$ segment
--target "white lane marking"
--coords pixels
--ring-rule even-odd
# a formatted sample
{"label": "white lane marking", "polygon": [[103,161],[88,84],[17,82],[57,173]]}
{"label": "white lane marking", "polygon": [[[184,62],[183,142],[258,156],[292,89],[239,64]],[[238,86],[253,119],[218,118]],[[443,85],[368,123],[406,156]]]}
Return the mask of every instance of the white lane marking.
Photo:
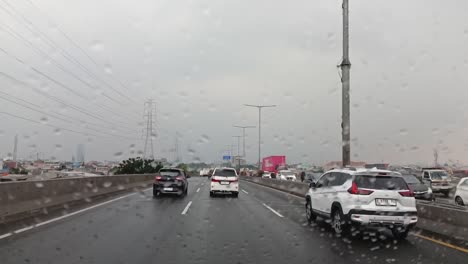
{"label": "white lane marking", "polygon": [[5,233],[7,234],[0,235],[0,239],[3,239],[12,235],[12,233]]}
{"label": "white lane marking", "polygon": [[242,189],[242,192],[246,193],[247,195],[248,193],[248,192]]}
{"label": "white lane marking", "polygon": [[[97,204],[77,211],[55,218],[30,226],[19,229],[6,234],[0,235],[0,239],[3,239],[10,236],[14,234],[17,234],[28,230],[48,224],[55,222],[59,220],[67,218],[95,208],[114,202],[128,197],[136,194],[138,193],[132,193],[127,195],[116,198]],[[152,189],[153,188],[142,190],[145,191]]]}
{"label": "white lane marking", "polygon": [[200,188],[199,188],[195,191],[198,192],[200,191]]}
{"label": "white lane marking", "polygon": [[262,204],[268,209],[274,213],[278,216],[282,218],[285,217],[278,212],[264,203]]}
{"label": "white lane marking", "polygon": [[29,226],[13,231],[14,234],[22,233],[23,232],[34,228],[34,225],[30,226]]}
{"label": "white lane marking", "polygon": [[181,214],[184,215],[186,214],[189,209],[190,205],[191,207],[192,201],[190,201],[184,209]]}

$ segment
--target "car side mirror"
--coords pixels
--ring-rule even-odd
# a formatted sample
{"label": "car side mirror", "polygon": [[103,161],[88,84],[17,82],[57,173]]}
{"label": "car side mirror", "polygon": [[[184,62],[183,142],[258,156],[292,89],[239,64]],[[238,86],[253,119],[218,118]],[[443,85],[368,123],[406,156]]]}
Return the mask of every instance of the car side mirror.
{"label": "car side mirror", "polygon": [[315,182],[311,180],[309,180],[309,187],[315,189],[317,186]]}

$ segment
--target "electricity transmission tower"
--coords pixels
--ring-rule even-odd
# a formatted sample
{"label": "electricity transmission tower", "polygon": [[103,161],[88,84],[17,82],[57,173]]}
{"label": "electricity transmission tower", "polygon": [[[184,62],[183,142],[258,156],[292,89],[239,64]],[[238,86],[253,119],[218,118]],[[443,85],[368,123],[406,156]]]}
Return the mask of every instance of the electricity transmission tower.
{"label": "electricity transmission tower", "polygon": [[156,106],[154,102],[154,100],[150,99],[151,100],[147,100],[144,104],[144,121],[146,122],[145,137],[145,141],[143,157],[145,158],[149,158],[154,159],[154,146],[153,139],[156,137],[155,126],[152,124],[157,122],[155,121],[156,115]]}

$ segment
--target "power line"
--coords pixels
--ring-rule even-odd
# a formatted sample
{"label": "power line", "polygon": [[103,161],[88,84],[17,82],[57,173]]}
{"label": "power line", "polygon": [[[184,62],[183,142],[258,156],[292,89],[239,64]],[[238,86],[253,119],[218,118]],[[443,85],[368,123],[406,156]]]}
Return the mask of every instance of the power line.
{"label": "power line", "polygon": [[[89,99],[77,93],[71,88],[57,80],[34,67],[27,64],[22,60],[0,47],[1,52],[2,51],[9,56],[12,57],[21,64],[40,75],[44,77],[50,81],[63,88],[77,96],[87,101],[89,101]],[[99,108],[105,110],[113,114],[116,114],[116,112],[111,110],[104,107],[99,104],[94,104]],[[118,115],[119,118],[123,117],[121,116],[123,115]],[[118,123],[125,124],[121,122],[120,122]]]}
{"label": "power line", "polygon": [[[2,0],[16,15],[22,18],[25,22],[24,24],[28,25],[33,29],[38,32],[41,37],[49,42],[49,46],[61,51],[62,55],[68,60],[73,63],[77,65],[85,72],[96,80],[101,82],[116,93],[130,101],[136,102],[132,99],[115,88],[108,84],[108,83],[101,79],[77,60],[64,49],[60,47],[57,43],[50,38],[36,26],[35,26],[33,22],[20,13],[17,9],[5,0]],[[14,17],[14,15],[10,12],[0,5],[0,8],[9,13],[10,16]],[[27,29],[34,34],[33,30],[29,28]]]}
{"label": "power line", "polygon": [[[102,137],[104,135],[99,135],[87,132],[83,132],[71,129],[61,127],[49,124],[45,124],[35,120],[20,116],[10,113],[1,111],[0,114],[2,114],[6,115],[20,119],[34,123],[43,125],[62,130],[83,135],[90,136]],[[117,135],[112,134],[100,131],[98,132],[109,136],[110,136],[128,139],[139,140],[138,138],[134,138]]]}
{"label": "power line", "polygon": [[[100,126],[105,129],[109,129],[108,127],[103,127],[101,124],[91,123],[87,121],[81,120],[77,118],[65,115],[58,113],[53,114],[45,112],[23,104],[7,98],[0,96],[1,99],[26,108],[38,113],[55,118],[56,119],[69,123],[73,123],[72,120],[76,120],[77,121],[95,126]],[[35,106],[40,108],[40,106],[38,106],[32,103],[9,94],[0,91],[0,93],[8,96],[14,98],[14,99],[31,105],[35,105]],[[97,131],[94,128],[90,127],[84,127],[86,128]],[[58,115],[64,117],[64,118],[58,117],[56,116]],[[110,129],[115,129],[116,128],[112,128]]]}
{"label": "power line", "polygon": [[[82,52],[95,66],[99,68],[102,67],[89,55],[90,54],[78,44],[62,30],[61,29],[51,18],[36,5],[30,0],[26,0],[29,4],[35,8],[52,23],[55,27],[71,44]],[[118,79],[116,78],[111,78],[120,84],[120,86],[129,91],[130,89]]]}
{"label": "power line", "polygon": [[3,72],[0,72],[0,74],[8,78],[13,81],[18,83],[26,87],[30,88],[35,92],[47,98],[59,103],[63,105],[71,108],[79,112],[95,119],[111,125],[116,127],[120,127],[132,130],[134,128],[132,128],[125,126],[115,124],[110,121],[99,115],[90,113],[84,109],[80,107],[70,103],[68,103],[58,98],[48,94],[33,87],[26,83],[21,81],[10,75]]}

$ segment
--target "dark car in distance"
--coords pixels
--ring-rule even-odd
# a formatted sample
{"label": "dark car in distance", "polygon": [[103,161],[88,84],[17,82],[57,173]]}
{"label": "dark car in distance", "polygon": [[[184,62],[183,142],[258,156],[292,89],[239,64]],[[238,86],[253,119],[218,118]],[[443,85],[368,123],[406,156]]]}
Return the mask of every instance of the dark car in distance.
{"label": "dark car in distance", "polygon": [[424,184],[424,182],[420,179],[414,175],[410,174],[403,174],[402,176],[412,190],[416,199],[419,199],[431,201],[435,200],[435,196],[434,195],[431,188]]}
{"label": "dark car in distance", "polygon": [[181,197],[187,194],[188,188],[188,183],[187,179],[189,177],[184,170],[177,168],[162,168],[155,177],[153,185],[153,196],[156,198],[160,197],[163,194],[175,194]]}

